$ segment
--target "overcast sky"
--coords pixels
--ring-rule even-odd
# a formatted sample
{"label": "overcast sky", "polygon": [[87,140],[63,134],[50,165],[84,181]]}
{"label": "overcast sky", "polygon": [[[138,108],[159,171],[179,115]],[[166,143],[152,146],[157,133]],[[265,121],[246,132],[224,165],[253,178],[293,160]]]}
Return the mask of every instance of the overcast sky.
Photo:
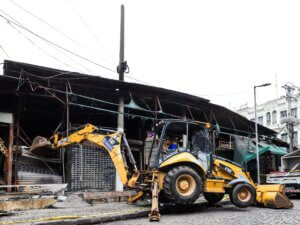
{"label": "overcast sky", "polygon": [[[0,14],[20,24],[36,34],[70,51],[114,71],[118,63],[119,41],[120,5],[125,4],[125,56],[130,68],[129,76],[152,85],[181,91],[210,99],[212,102],[232,108],[248,103],[249,107],[253,105],[253,86],[271,81],[272,86],[258,89],[258,103],[273,99],[284,94],[281,86],[288,81],[300,86],[300,1],[253,0],[249,1],[235,0],[195,1],[153,0],[149,1],[137,0],[120,1],[116,0],[12,0],[1,0]],[[117,74],[80,58],[53,45],[1,17],[0,22],[0,61],[7,59],[56,68],[118,79]],[[127,78],[128,82],[137,82]]]}

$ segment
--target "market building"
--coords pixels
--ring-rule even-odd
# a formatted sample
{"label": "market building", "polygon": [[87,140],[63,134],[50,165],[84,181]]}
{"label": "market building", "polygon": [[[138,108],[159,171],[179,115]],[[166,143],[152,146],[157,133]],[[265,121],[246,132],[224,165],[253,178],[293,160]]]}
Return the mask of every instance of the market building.
{"label": "market building", "polygon": [[[117,126],[118,104],[120,95],[124,98],[125,133],[132,150],[139,169],[144,169],[146,165],[146,154],[145,143],[148,133],[153,131],[156,123],[165,119],[176,119],[193,120],[207,122],[220,129],[220,134],[213,140],[215,148],[215,154],[231,160],[253,160],[254,153],[249,147],[241,148],[244,154],[237,154],[236,140],[243,138],[243,143],[252,142],[254,135],[254,123],[241,115],[222,106],[211,103],[206,99],[172,90],[139,84],[126,82],[60,70],[12,61],[4,61],[3,68],[3,74],[0,78],[0,125],[1,149],[2,153],[0,157],[2,167],[0,174],[2,184],[11,185],[23,185],[46,184],[68,183],[68,190],[95,189],[105,191],[111,191],[118,190],[118,180],[112,162],[107,153],[92,145],[75,145],[70,148],[62,149],[58,151],[34,152],[29,149],[36,135],[49,138],[56,132],[67,134],[78,129],[88,123],[107,129],[115,130]],[[270,143],[284,147],[284,143],[276,139],[276,132],[264,126],[259,126],[259,130],[266,144],[262,148],[262,154],[269,152],[276,154],[283,154],[267,144]],[[242,165],[243,161],[237,161]]]}

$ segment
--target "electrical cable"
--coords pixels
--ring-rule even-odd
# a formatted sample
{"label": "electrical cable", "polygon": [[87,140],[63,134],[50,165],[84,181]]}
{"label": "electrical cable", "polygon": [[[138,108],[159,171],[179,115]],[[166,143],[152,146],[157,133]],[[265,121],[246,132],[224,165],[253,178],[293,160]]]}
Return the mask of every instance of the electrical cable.
{"label": "electrical cable", "polygon": [[[0,14],[0,18],[1,17],[7,21],[14,24],[15,25],[28,32],[44,41],[49,43],[69,53],[70,54],[82,59],[83,60],[100,67],[114,73],[116,73],[117,72],[107,67],[93,61],[76,53],[61,46],[60,45],[53,42],[34,32],[22,25],[13,21],[10,19]],[[0,10],[2,13],[4,12],[0,9]]]}
{"label": "electrical cable", "polygon": [[140,80],[128,75],[124,74],[124,76],[130,79],[147,85],[154,86],[152,85],[151,84],[144,81]]}
{"label": "electrical cable", "polygon": [[[10,2],[21,9],[25,12],[33,17],[39,21],[52,29],[66,38],[79,46],[90,51],[92,50],[88,48],[82,44],[71,37],[55,27],[43,19],[37,16],[31,12],[27,9],[11,0],[10,1]],[[94,52],[97,56],[103,59],[104,59],[103,57],[99,55],[95,52]]]}
{"label": "electrical cable", "polygon": [[[93,72],[85,66],[80,63],[79,63],[70,56],[66,54],[60,50],[48,43],[47,44],[53,48],[59,53],[64,56],[68,58],[74,63],[80,66],[85,70],[91,73]],[[81,72],[83,71],[79,70],[77,71]]]}
{"label": "electrical cable", "polygon": [[7,57],[10,58],[10,57],[6,51],[5,50],[3,46],[1,44],[0,47],[1,49]]}
{"label": "electrical cable", "polygon": [[77,68],[74,68],[70,65],[64,62],[63,62],[56,57],[49,53],[45,51],[41,48],[33,41],[27,36],[18,29],[13,25],[9,22],[7,23],[14,29],[23,37],[30,43],[40,51],[46,55],[50,57],[56,61],[63,64],[64,65],[68,67],[70,67],[77,70]]}
{"label": "electrical cable", "polygon": [[[54,46],[47,42],[46,43],[56,51],[62,55],[70,59],[70,60],[84,69],[89,72],[93,72],[90,70],[86,67],[74,60],[71,56],[67,55],[58,49],[54,47]],[[9,15],[8,14],[4,12],[0,9],[1,12],[3,13],[16,23],[20,26],[22,26],[22,24],[21,24]],[[17,30],[19,34],[22,32],[15,27],[8,21],[6,22],[13,28]],[[69,67],[70,67],[80,72],[83,72],[77,68],[74,67],[70,65]],[[21,35],[28,39],[28,38],[23,32]],[[54,57],[58,59],[58,58],[52,55],[51,58],[55,58]],[[30,42],[35,45],[31,39]],[[45,53],[45,51],[43,50],[45,54],[49,55],[49,53]],[[64,64],[66,64],[65,62]]]}
{"label": "electrical cable", "polygon": [[87,29],[96,41],[98,44],[106,53],[108,55],[111,57],[107,52],[106,48],[103,46],[101,42],[97,36],[93,31],[89,25],[81,15],[77,9],[75,7],[70,0],[67,0],[68,4],[70,5],[74,12],[75,12],[82,22],[86,27]]}
{"label": "electrical cable", "polygon": [[39,17],[35,15],[31,12],[23,7],[17,3],[13,2],[15,1],[10,0],[10,2],[21,9],[25,12],[46,25],[60,34],[71,41],[81,46],[81,44],[63,32],[53,26],[44,20]]}
{"label": "electrical cable", "polygon": [[[2,10],[0,8],[0,12],[4,13],[7,16],[11,18],[9,19],[2,15],[0,15],[3,18],[8,22],[11,22],[17,26],[23,29],[37,37],[45,41],[50,44],[55,46],[67,52],[84,60],[91,63],[103,68],[113,73],[117,73],[115,70],[111,69],[93,61],[84,57],[65,48],[43,37],[35,33],[27,28]],[[125,74],[124,76],[130,79],[147,85],[152,85],[146,82],[135,78],[131,76]],[[82,64],[81,66],[83,67]]]}
{"label": "electrical cable", "polygon": [[102,108],[91,106],[75,103],[70,102],[69,105],[79,106],[79,107],[92,109],[100,111],[103,111],[115,114],[122,114],[126,116],[140,117],[141,118],[155,120],[157,119],[153,117],[151,117],[138,115],[130,113],[114,111],[115,110],[110,110]]}

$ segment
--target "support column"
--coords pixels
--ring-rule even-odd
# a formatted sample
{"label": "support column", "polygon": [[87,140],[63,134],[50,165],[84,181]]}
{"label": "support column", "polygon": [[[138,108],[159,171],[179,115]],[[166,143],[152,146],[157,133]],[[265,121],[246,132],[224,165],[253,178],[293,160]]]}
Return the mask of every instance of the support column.
{"label": "support column", "polygon": [[[9,124],[9,140],[8,151],[8,155],[6,160],[7,170],[7,185],[12,185],[12,168],[13,154],[13,150],[14,132],[14,125],[12,120],[12,123]],[[11,192],[11,187],[7,188],[7,192]]]}

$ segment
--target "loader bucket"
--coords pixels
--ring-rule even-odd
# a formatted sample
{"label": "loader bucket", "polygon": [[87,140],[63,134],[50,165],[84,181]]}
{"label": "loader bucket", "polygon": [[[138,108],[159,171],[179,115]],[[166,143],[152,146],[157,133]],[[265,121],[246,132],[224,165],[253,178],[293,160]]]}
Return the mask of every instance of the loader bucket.
{"label": "loader bucket", "polygon": [[280,184],[271,184],[269,185],[257,185],[256,188],[256,201],[261,205],[268,208],[283,209],[293,208],[293,203],[289,200],[285,194],[285,186]]}

